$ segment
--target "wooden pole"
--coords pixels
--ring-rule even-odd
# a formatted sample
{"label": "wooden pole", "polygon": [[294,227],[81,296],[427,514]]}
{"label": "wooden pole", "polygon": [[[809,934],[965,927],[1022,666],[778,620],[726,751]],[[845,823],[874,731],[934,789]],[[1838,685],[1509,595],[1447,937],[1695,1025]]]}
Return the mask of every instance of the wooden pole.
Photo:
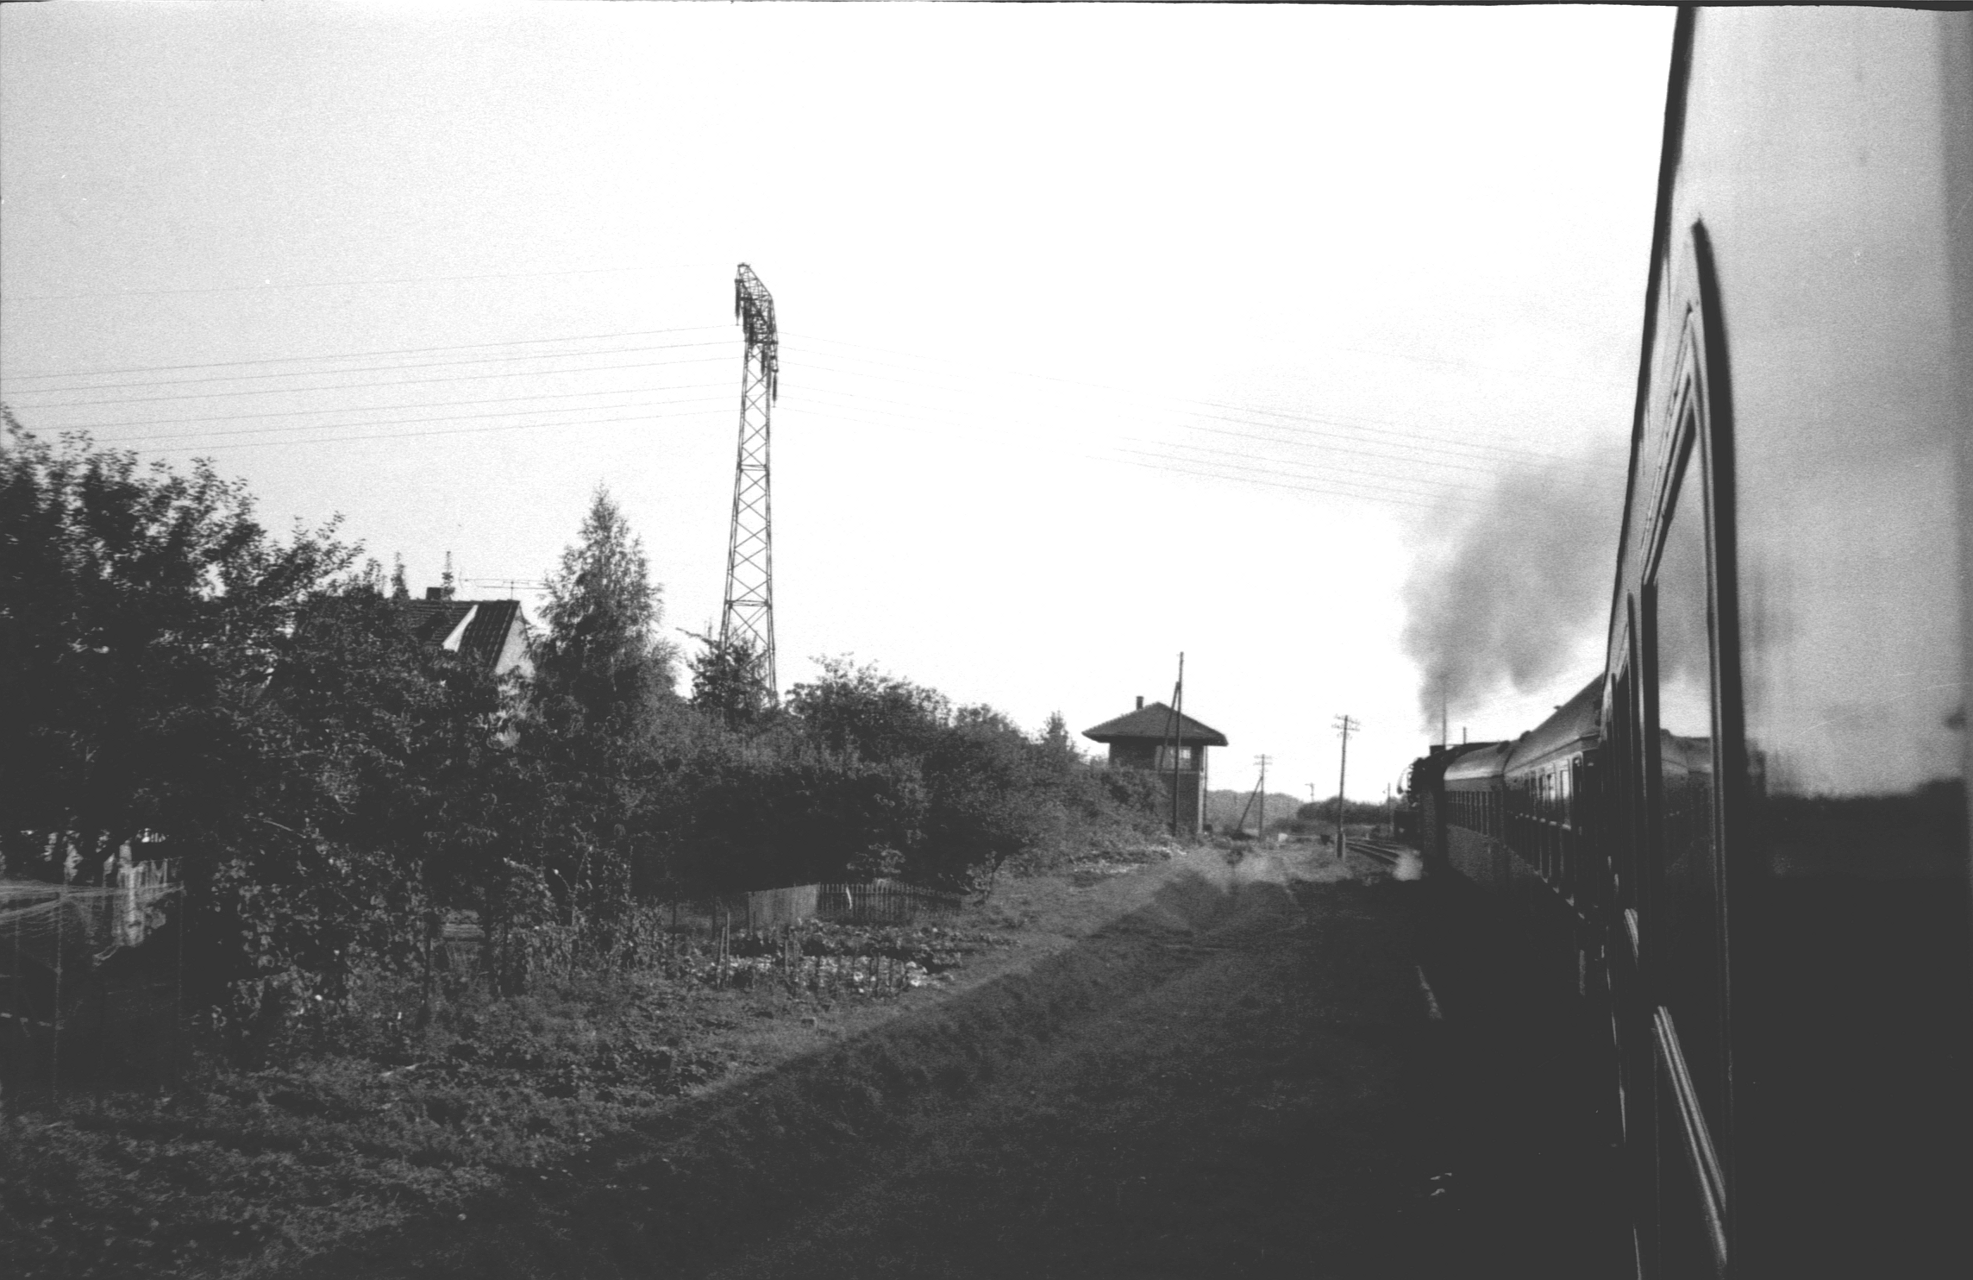
{"label": "wooden pole", "polygon": [[1183,751],[1183,692],[1184,654],[1181,650],[1179,657],[1178,677],[1174,693],[1174,738],[1172,750],[1172,835],[1178,835],[1180,824],[1180,761]]}

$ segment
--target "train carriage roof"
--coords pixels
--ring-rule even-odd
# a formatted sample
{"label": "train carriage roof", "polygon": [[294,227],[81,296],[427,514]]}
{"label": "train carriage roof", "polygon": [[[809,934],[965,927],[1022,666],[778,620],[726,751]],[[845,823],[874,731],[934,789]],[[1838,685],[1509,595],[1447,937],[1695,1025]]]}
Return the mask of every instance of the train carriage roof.
{"label": "train carriage roof", "polygon": [[1576,750],[1586,740],[1594,740],[1600,733],[1602,679],[1599,675],[1535,729],[1517,741],[1506,763],[1509,772],[1534,765],[1559,752]]}
{"label": "train carriage roof", "polygon": [[1515,743],[1501,742],[1465,754],[1446,769],[1444,781],[1448,788],[1458,785],[1472,786],[1498,782],[1502,777],[1505,763]]}

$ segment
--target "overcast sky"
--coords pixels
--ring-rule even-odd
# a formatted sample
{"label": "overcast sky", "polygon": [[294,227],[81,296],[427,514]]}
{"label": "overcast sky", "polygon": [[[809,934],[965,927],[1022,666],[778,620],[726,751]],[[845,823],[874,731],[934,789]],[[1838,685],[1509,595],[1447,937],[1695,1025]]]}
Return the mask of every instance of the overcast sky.
{"label": "overcast sky", "polygon": [[[1269,790],[1334,793],[1337,715],[1356,716],[1349,793],[1374,798],[1425,745],[1416,666],[1400,649],[1406,576],[1505,471],[1580,457],[1572,482],[1619,504],[1639,337],[1672,14],[1660,9],[1017,6],[568,6],[408,11],[374,6],[102,5],[0,7],[0,392],[32,430],[78,427],[177,464],[201,454],[250,483],[272,525],[334,515],[385,564],[401,552],[415,590],[436,582],[447,550],[465,579],[540,578],[574,535],[595,485],[606,482],[645,541],[673,627],[718,625],[742,355],[730,304],[735,264],[749,262],[775,296],[784,343],[773,447],[776,623],[783,687],[814,674],[813,656],[849,653],[1035,728],[1057,708],[1078,731],[1169,692],[1184,650],[1187,710],[1232,739],[1212,762],[1214,787],[1251,787],[1257,753],[1273,756]],[[1584,635],[1552,686],[1495,692],[1450,710],[1453,737],[1518,734],[1598,670],[1597,638]]]}

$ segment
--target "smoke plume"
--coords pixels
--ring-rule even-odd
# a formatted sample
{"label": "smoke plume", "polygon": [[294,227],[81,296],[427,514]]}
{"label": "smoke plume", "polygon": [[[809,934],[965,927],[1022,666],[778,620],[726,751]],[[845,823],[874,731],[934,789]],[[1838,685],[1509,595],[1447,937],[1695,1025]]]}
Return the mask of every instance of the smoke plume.
{"label": "smoke plume", "polygon": [[1613,446],[1601,446],[1572,458],[1515,465],[1468,507],[1450,507],[1425,529],[1425,541],[1404,592],[1408,615],[1402,645],[1421,668],[1420,711],[1433,731],[1439,727],[1442,697],[1453,712],[1468,710],[1506,688],[1525,693],[1557,678],[1585,640],[1600,635],[1606,625],[1624,493],[1624,457]]}

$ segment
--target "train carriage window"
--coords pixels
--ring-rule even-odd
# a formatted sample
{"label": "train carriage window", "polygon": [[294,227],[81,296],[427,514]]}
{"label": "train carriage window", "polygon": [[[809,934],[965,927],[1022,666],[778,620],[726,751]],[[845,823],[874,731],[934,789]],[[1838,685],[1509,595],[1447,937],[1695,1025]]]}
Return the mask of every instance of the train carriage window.
{"label": "train carriage window", "polygon": [[1665,1001],[1703,1110],[1718,1124],[1724,1113],[1726,1065],[1723,944],[1720,928],[1723,881],[1715,833],[1713,632],[1703,462],[1692,446],[1697,434],[1696,416],[1688,415],[1679,434],[1680,450],[1655,569],[1648,583],[1650,655],[1655,697],[1655,776],[1658,806],[1657,924]]}

